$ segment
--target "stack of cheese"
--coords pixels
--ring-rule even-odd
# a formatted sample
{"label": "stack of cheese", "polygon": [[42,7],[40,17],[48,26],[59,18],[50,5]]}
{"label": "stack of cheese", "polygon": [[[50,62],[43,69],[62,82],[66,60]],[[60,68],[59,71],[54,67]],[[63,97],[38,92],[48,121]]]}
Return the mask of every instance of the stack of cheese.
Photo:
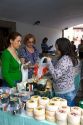
{"label": "stack of cheese", "polygon": [[67,106],[67,100],[57,97],[55,97],[51,99],[50,99],[46,97],[42,97],[35,95],[31,97],[31,99],[26,102],[26,109],[28,116],[32,116],[36,119],[39,120],[43,120],[45,119],[52,122],[56,122],[59,125],[83,125],[83,109],[79,108],[81,107],[74,106],[76,107],[71,107]]}
{"label": "stack of cheese", "polygon": [[68,125],[80,125],[80,115],[76,113],[72,112],[71,111],[68,115]]}
{"label": "stack of cheese", "polygon": [[60,105],[60,99],[62,98],[56,97],[55,97],[51,99],[50,98],[50,102],[55,104],[55,105],[59,107]]}
{"label": "stack of cheese", "polygon": [[65,99],[63,99],[59,97],[55,97],[50,100],[50,102],[56,103],[54,104],[58,106],[58,107],[63,106],[67,106],[67,100]]}
{"label": "stack of cheese", "polygon": [[81,125],[83,125],[83,114],[81,117]]}
{"label": "stack of cheese", "polygon": [[38,120],[45,120],[45,109],[46,108],[38,107],[34,109],[34,118]]}
{"label": "stack of cheese", "polygon": [[83,114],[81,117],[81,125],[83,125]]}
{"label": "stack of cheese", "polygon": [[83,110],[82,108],[82,112],[81,121],[81,125],[83,125]]}
{"label": "stack of cheese", "polygon": [[83,114],[83,108],[82,110],[82,116]]}
{"label": "stack of cheese", "polygon": [[63,110],[67,112],[68,114],[70,111],[70,107],[68,106],[62,106],[58,108],[61,110]]}
{"label": "stack of cheese", "polygon": [[37,105],[37,101],[29,100],[26,102],[26,112],[28,116],[33,116],[34,107],[35,108],[37,108],[38,104]]}
{"label": "stack of cheese", "polygon": [[35,95],[31,97],[31,100],[38,102],[36,103],[39,104],[39,100],[40,96],[36,95]]}
{"label": "stack of cheese", "polygon": [[[82,109],[80,107],[74,106],[75,107],[71,107],[70,113],[68,113],[68,125],[80,125],[80,120],[82,112]],[[82,120],[81,119],[81,121],[82,121]]]}
{"label": "stack of cheese", "polygon": [[56,121],[55,118],[55,113],[58,109],[58,106],[54,104],[56,103],[51,102],[53,103],[49,102],[46,106],[46,119],[49,121],[55,122]]}
{"label": "stack of cheese", "polygon": [[82,111],[82,109],[80,107],[76,106],[72,107],[71,108],[71,112],[77,113],[77,114],[81,115]]}
{"label": "stack of cheese", "polygon": [[60,106],[67,106],[67,100],[62,98],[60,100]]}
{"label": "stack of cheese", "polygon": [[64,110],[60,110],[60,108],[57,112],[56,110],[56,123],[59,125],[67,125],[67,112]]}
{"label": "stack of cheese", "polygon": [[39,97],[39,106],[45,108],[48,102],[49,102],[49,98],[45,97],[41,97],[40,99]]}

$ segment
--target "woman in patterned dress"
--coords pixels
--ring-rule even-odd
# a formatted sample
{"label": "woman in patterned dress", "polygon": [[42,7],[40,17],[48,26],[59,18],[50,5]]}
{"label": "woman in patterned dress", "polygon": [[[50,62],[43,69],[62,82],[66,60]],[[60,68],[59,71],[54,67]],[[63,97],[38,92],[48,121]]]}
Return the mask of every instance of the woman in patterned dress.
{"label": "woman in patterned dress", "polygon": [[39,53],[37,49],[35,48],[35,44],[36,40],[34,35],[32,34],[26,34],[24,38],[24,42],[23,40],[24,44],[24,45],[19,51],[19,56],[21,60],[22,63],[26,63],[30,61],[31,65],[31,66],[27,67],[29,68],[28,77],[28,78],[32,78],[34,65],[35,65],[39,56]]}
{"label": "woman in patterned dress", "polygon": [[54,67],[53,65],[50,58],[47,58],[47,62],[49,71],[53,78],[53,86],[56,97],[57,96],[67,99],[68,103],[68,105],[72,105],[72,101],[73,101],[76,95],[74,82],[74,78],[73,67],[78,64],[78,61],[74,54],[72,50],[70,41],[66,38],[60,38],[58,39],[57,39],[55,44],[56,50],[59,56],[59,58],[57,63]]}

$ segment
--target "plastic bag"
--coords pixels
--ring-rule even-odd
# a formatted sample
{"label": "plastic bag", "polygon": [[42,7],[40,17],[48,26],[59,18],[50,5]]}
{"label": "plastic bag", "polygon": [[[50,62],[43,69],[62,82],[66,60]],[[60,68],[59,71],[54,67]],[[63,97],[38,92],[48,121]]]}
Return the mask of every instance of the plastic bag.
{"label": "plastic bag", "polygon": [[24,66],[29,64],[30,63],[26,64],[22,64],[21,68],[22,76],[22,82],[25,82],[28,78],[28,68],[24,69]]}
{"label": "plastic bag", "polygon": [[34,75],[39,79],[46,74],[48,70],[46,61],[44,64],[44,59],[45,61],[46,57],[44,57],[40,60],[39,64],[34,66]]}

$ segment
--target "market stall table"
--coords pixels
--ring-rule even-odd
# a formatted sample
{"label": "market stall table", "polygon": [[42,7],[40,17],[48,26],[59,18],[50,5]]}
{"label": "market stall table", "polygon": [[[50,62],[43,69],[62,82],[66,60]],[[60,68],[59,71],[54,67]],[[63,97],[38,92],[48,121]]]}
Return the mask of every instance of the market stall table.
{"label": "market stall table", "polygon": [[58,125],[56,123],[45,121],[47,120],[42,121],[38,121],[36,120],[32,117],[30,117],[24,114],[18,115],[20,114],[12,115],[11,113],[7,112],[0,111],[0,125]]}

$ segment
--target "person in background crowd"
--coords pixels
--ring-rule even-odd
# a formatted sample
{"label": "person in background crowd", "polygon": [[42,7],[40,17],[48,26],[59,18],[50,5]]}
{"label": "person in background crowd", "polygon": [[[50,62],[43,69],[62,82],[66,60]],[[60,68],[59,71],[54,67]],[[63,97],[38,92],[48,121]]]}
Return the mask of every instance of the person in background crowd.
{"label": "person in background crowd", "polygon": [[47,37],[44,37],[41,44],[42,53],[50,53],[53,52],[49,50],[53,47],[53,45],[49,46],[47,45],[48,39]]}
{"label": "person in background crowd", "polygon": [[55,94],[55,96],[57,96],[67,99],[68,103],[68,105],[72,105],[74,99],[76,95],[74,82],[74,78],[73,67],[74,66],[78,64],[78,61],[76,57],[75,56],[75,55],[72,50],[70,41],[66,38],[61,38],[57,39],[55,44],[56,50],[59,56],[59,58],[56,65],[54,67],[51,61],[51,58],[47,57],[47,63],[49,71],[53,78],[53,86]]}
{"label": "person in background crowd", "polygon": [[72,49],[74,52],[75,54],[76,52],[76,47],[73,40],[72,42],[71,40],[71,45]]}
{"label": "person in background crowd", "polygon": [[[83,78],[83,39],[81,39],[81,43],[78,45],[78,49],[79,57],[81,64],[81,81]],[[83,85],[82,84],[82,80],[81,83],[81,89]],[[82,37],[83,37],[83,36],[82,35]]]}
{"label": "person in background crowd", "polygon": [[83,59],[83,40],[81,38],[81,42],[78,46],[79,58],[79,59]]}
{"label": "person in background crowd", "polygon": [[9,34],[7,42],[7,49],[6,49],[3,51],[1,59],[2,63],[2,75],[4,82],[3,81],[3,86],[15,87],[17,82],[20,82],[22,77],[21,70],[21,63],[17,53],[17,49],[19,48],[21,44],[21,38],[22,40],[21,35],[21,34],[17,32],[13,32]]}
{"label": "person in background crowd", "polygon": [[39,57],[39,53],[37,49],[35,47],[36,40],[34,35],[32,34],[28,34],[26,35],[25,35],[24,39],[23,43],[24,41],[24,47],[22,47],[19,51],[19,56],[21,60],[22,63],[26,63],[30,61],[31,66],[30,64],[28,67],[29,69],[28,74],[28,78],[32,78],[34,65],[35,65]]}

